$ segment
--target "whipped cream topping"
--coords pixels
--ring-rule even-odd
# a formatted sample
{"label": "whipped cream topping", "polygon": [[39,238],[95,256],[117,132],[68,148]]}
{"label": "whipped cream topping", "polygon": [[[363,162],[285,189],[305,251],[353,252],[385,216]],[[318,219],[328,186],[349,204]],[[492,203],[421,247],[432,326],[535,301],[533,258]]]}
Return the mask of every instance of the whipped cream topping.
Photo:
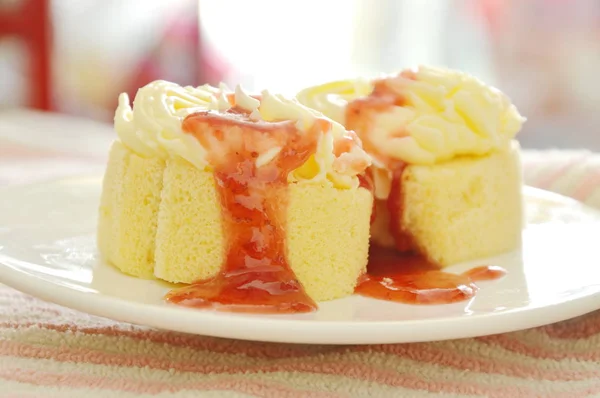
{"label": "whipped cream topping", "polygon": [[121,141],[140,156],[149,157],[157,156],[166,157],[172,153],[176,153],[196,166],[202,168],[206,165],[205,160],[205,151],[194,138],[184,133],[181,129],[181,123],[189,114],[210,109],[218,109],[218,90],[212,86],[190,87],[182,87],[176,84],[164,81],[155,81],[139,89],[134,100],[134,107],[130,107],[129,96],[123,92],[119,97],[119,101],[114,120],[116,132]]}
{"label": "whipped cream topping", "polygon": [[[484,155],[494,150],[503,150],[508,148],[511,140],[515,137],[525,120],[506,96],[495,88],[486,85],[474,77],[461,72],[445,69],[421,66],[415,71],[405,71],[397,75],[371,80],[360,79],[335,82],[305,89],[296,96],[300,102],[319,111],[343,124],[350,129],[355,129],[361,138],[369,143],[380,157],[402,161],[411,164],[432,164],[463,155]],[[347,110],[351,108],[360,110],[358,101],[378,97],[376,86],[384,87],[385,95],[396,96],[389,107],[374,107],[370,109],[367,101],[359,117],[363,119],[358,123],[348,120]]]}
{"label": "whipped cream topping", "polygon": [[346,109],[348,102],[370,95],[374,88],[371,80],[364,78],[355,78],[357,79],[330,82],[317,86],[307,88],[298,93],[296,97],[299,102],[311,108],[318,110],[328,117],[342,124],[346,122]]}
{"label": "whipped cream topping", "polygon": [[[141,156],[148,157],[159,156],[163,157],[180,156],[200,169],[210,169],[206,150],[195,137],[184,132],[181,127],[183,120],[191,114],[208,111],[216,112],[225,118],[236,116],[226,111],[234,107],[241,108],[249,112],[250,121],[267,122],[294,121],[299,131],[306,131],[319,119],[327,119],[324,115],[317,111],[300,104],[297,100],[263,91],[258,99],[249,95],[239,85],[233,92],[223,85],[219,88],[206,85],[198,87],[182,87],[176,84],[164,81],[155,81],[139,89],[131,108],[127,94],[121,94],[115,116],[115,128],[119,137],[124,144]],[[300,168],[289,174],[289,181],[305,181],[331,183],[336,187],[345,188],[357,187],[359,183],[357,176],[370,165],[370,158],[362,149],[359,140],[339,123],[330,120],[331,128],[319,137],[316,153]],[[258,166],[266,164],[276,156],[281,148],[267,148],[256,160]],[[353,144],[336,156],[334,149],[337,140],[351,140]]]}

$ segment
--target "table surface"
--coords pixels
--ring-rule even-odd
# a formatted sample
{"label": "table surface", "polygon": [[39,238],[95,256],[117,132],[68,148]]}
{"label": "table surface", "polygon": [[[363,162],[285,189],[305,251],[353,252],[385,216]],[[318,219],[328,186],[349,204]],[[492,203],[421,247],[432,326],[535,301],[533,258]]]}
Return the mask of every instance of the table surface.
{"label": "table surface", "polygon": [[[232,397],[303,397],[420,396],[566,397],[600,396],[600,311],[560,323],[518,332],[477,338],[428,343],[360,346],[317,346],[258,343],[197,336],[151,329],[92,316],[47,303],[0,285],[0,397],[98,397],[111,396],[134,397],[146,396],[173,397],[199,396]],[[57,116],[18,111],[0,114],[0,185],[17,184],[76,174],[102,173],[108,147],[114,136],[109,126]],[[568,195],[600,208],[600,155],[585,151],[552,151],[523,151],[525,180],[528,184]]]}

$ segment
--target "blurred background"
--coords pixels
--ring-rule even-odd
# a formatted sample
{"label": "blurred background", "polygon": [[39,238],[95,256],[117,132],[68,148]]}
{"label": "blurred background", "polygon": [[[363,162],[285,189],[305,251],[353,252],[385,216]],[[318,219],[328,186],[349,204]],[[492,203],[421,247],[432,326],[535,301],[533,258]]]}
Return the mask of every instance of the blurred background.
{"label": "blurred background", "polygon": [[101,123],[111,123],[119,92],[128,92],[133,97],[137,88],[155,79],[171,80],[184,85],[225,82],[232,86],[239,82],[251,90],[268,89],[292,95],[303,86],[358,75],[378,75],[421,64],[430,64],[463,69],[498,87],[509,95],[528,119],[520,138],[524,148],[586,148],[600,151],[600,0],[291,0],[287,1],[263,0],[0,0],[0,119],[9,110],[29,108],[91,119]]}

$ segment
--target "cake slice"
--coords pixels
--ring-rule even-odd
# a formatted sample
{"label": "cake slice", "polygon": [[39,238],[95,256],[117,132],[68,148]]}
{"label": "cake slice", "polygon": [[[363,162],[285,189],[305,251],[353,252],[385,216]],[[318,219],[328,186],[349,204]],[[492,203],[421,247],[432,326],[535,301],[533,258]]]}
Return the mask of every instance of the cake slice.
{"label": "cake slice", "polygon": [[351,189],[341,189],[324,186],[303,184],[291,185],[290,191],[287,220],[287,236],[288,258],[295,274],[302,283],[308,295],[318,301],[325,301],[352,295],[358,279],[365,271],[368,258],[369,226],[373,203],[372,193],[365,188]]}
{"label": "cake slice", "polygon": [[260,96],[251,97],[238,87],[235,93],[207,86],[193,88],[157,81],[139,89],[132,108],[125,94],[121,96],[115,118],[115,125],[119,138],[113,145],[104,182],[98,230],[98,246],[102,255],[123,272],[139,277],[156,277],[169,282],[190,284],[169,294],[168,301],[193,306],[252,306],[286,312],[301,312],[315,309],[314,302],[342,297],[352,294],[360,276],[365,272],[369,245],[369,222],[373,205],[373,192],[363,181],[371,159],[362,149],[357,137],[337,123],[295,101],[265,92]]}
{"label": "cake slice", "polygon": [[[369,159],[343,128],[295,102],[265,93],[261,100],[250,101],[239,91],[228,110],[190,115],[183,123],[183,130],[196,137],[207,152],[208,170],[202,171],[184,161],[173,159],[168,162],[160,211],[156,243],[157,251],[155,272],[158,277],[173,282],[191,283],[205,280],[212,290],[216,283],[222,291],[238,281],[238,275],[253,274],[261,285],[277,283],[264,273],[264,267],[275,262],[279,269],[289,269],[306,294],[315,302],[351,295],[359,277],[365,270],[368,256],[369,220],[373,203],[372,192],[359,186],[357,175],[367,167]],[[207,295],[210,288],[203,287],[202,294]],[[240,287],[230,294],[240,295]]]}
{"label": "cake slice", "polygon": [[142,158],[127,148],[119,141],[114,141],[109,156],[109,161],[105,177],[101,202],[98,230],[98,243],[100,252],[105,254],[106,260],[113,264],[123,272],[141,278],[153,278],[154,270],[154,244],[158,209],[162,186],[162,175],[166,165],[162,158]]}
{"label": "cake slice", "polygon": [[165,168],[165,160],[159,157],[151,158],[144,158],[131,152],[123,180],[119,182],[121,192],[115,205],[114,221],[112,225],[111,262],[123,272],[137,277],[149,279],[154,276],[154,262],[155,240],[157,225],[157,217],[161,196],[163,176]]}
{"label": "cake slice", "polygon": [[330,83],[305,89],[298,94],[299,101],[337,120],[358,134],[366,151],[374,158],[371,170],[374,177],[376,204],[374,221],[371,228],[372,242],[379,246],[394,247],[401,252],[417,251],[441,267],[502,253],[517,248],[520,242],[522,222],[521,175],[518,144],[514,139],[524,120],[505,95],[467,74],[441,68],[421,67],[416,70],[406,70],[396,75],[379,78]]}
{"label": "cake slice", "polygon": [[[291,268],[309,296],[316,301],[323,301],[346,296],[352,294],[358,278],[364,272],[368,257],[369,219],[373,204],[372,194],[366,189],[340,189],[326,185],[297,182],[290,184],[285,223],[287,257]],[[156,238],[156,261],[155,274],[158,278],[177,283],[190,283],[215,277],[221,270],[226,254],[226,234],[221,215],[221,207],[212,172],[201,171],[182,159],[169,160],[164,178],[163,198],[158,218],[158,232]]]}
{"label": "cake slice", "polygon": [[174,283],[189,283],[214,277],[219,271],[224,261],[226,252],[221,215],[221,208],[212,173],[195,167],[183,159],[173,158],[168,161],[164,179],[162,200],[157,218],[159,225],[155,242],[156,252],[155,276],[159,278]]}
{"label": "cake slice", "polygon": [[397,223],[395,228],[403,233],[415,250],[426,255],[430,260],[442,266],[451,265],[465,261],[497,255],[517,248],[520,244],[522,219],[521,187],[522,183],[518,143],[514,143],[510,150],[494,152],[490,155],[474,157],[461,157],[434,165],[410,165],[405,168],[395,196],[400,202],[401,217],[389,218],[388,200],[377,200],[377,222],[372,227],[372,241],[382,246],[395,246],[389,223]]}
{"label": "cake slice", "polygon": [[133,109],[126,94],[121,94],[115,116],[115,129],[119,137],[114,143],[110,152],[103,188],[98,229],[98,248],[105,259],[125,273],[142,278],[155,278],[156,235],[158,224],[158,216],[163,187],[163,178],[168,160],[172,158],[173,150],[178,151],[177,159],[203,167],[203,150],[193,138],[182,133],[180,126],[186,116],[195,112],[207,110],[217,89],[209,86],[194,87],[182,87],[173,83],[158,80],[143,87],[136,94]]}
{"label": "cake slice", "polygon": [[[147,279],[154,278],[155,252],[155,239],[157,227],[158,213],[168,152],[158,144],[159,135],[167,144],[175,145],[181,137],[164,135],[170,126],[168,116],[180,122],[190,111],[206,109],[207,90],[179,86],[163,81],[158,81],[141,88],[135,98],[136,110],[132,110],[127,95],[123,93],[119,98],[119,105],[115,114],[115,128],[119,137],[112,146],[104,179],[98,228],[98,246],[101,254],[109,262],[126,274]],[[149,113],[154,115],[155,120],[146,120]]]}

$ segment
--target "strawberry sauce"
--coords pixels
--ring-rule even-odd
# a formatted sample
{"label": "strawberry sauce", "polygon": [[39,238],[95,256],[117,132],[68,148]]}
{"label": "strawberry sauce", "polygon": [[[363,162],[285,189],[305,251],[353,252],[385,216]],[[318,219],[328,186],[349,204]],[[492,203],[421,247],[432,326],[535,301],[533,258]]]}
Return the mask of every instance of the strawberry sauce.
{"label": "strawberry sauce", "polygon": [[363,276],[355,290],[357,294],[374,298],[411,304],[445,304],[468,300],[474,297],[478,290],[475,282],[499,279],[506,274],[505,270],[496,266],[479,266],[461,274],[457,274],[441,271],[438,267],[421,256],[413,254],[400,254],[396,250],[377,247],[372,247],[370,251],[368,270],[367,274]]}
{"label": "strawberry sauce", "polygon": [[[200,281],[186,287],[172,291],[166,296],[169,302],[195,307],[212,307],[235,311],[291,313],[308,312],[316,309],[316,303],[307,295],[291,269],[286,257],[285,226],[281,223],[286,219],[288,174],[305,163],[315,151],[318,134],[329,129],[329,122],[319,119],[307,133],[300,133],[292,122],[267,123],[251,121],[237,110],[229,118],[209,112],[203,112],[188,116],[183,124],[183,130],[195,136],[211,155],[210,163],[214,166],[214,177],[221,204],[227,251],[221,272],[212,279]],[[263,152],[265,145],[281,147],[280,151],[273,160],[260,167],[256,167],[256,157]]]}

